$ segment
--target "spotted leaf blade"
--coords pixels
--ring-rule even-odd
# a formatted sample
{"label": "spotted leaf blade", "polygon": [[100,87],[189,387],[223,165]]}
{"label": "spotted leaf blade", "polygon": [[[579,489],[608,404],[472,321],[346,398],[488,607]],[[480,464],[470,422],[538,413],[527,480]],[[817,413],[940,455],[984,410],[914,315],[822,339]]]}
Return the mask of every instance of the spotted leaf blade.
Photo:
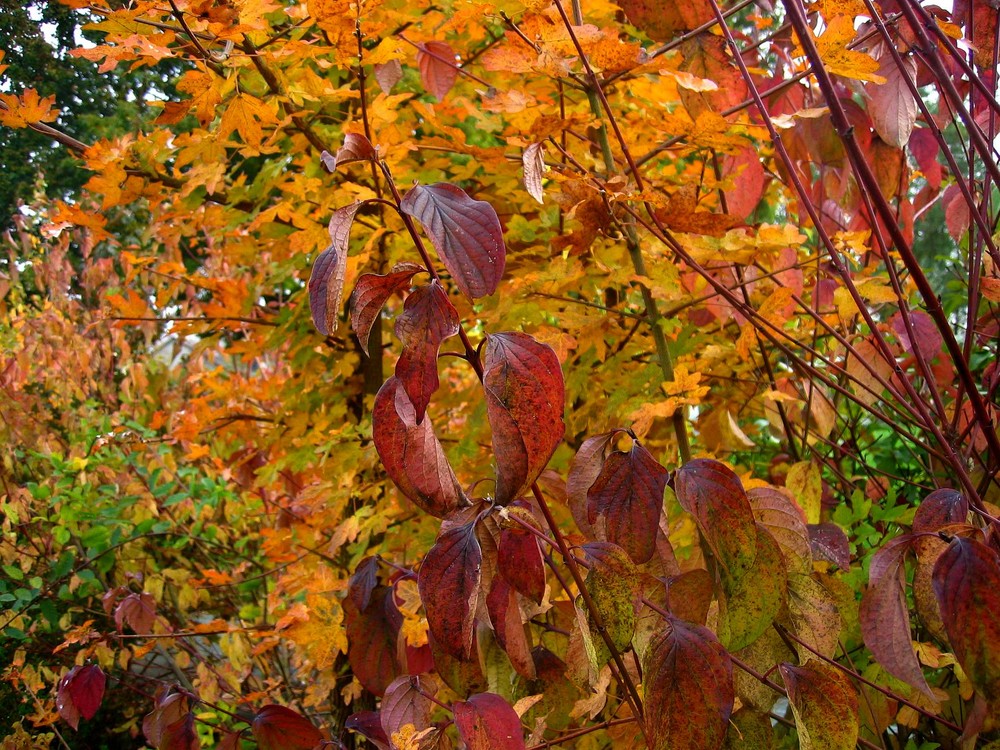
{"label": "spotted leaf blade", "polygon": [[445,182],[428,186],[417,185],[407,193],[400,205],[401,210],[421,223],[446,268],[461,291],[472,300],[493,294],[503,274],[506,254],[502,228],[496,212],[489,203],[473,199],[458,187]]}
{"label": "spotted leaf blade", "polygon": [[482,588],[482,550],[475,532],[475,522],[444,529],[436,542],[428,552],[419,570],[418,587],[430,630],[437,644],[450,655],[460,659],[468,659],[472,651],[475,616]]}
{"label": "spotted leaf blade", "polygon": [[859,733],[858,696],[850,680],[842,671],[828,664],[813,660],[800,667],[785,663],[779,666],[793,711],[801,750],[854,750]]}
{"label": "spotted leaf blade", "polygon": [[467,701],[454,703],[453,708],[455,723],[461,739],[469,750],[524,750],[525,746],[520,720],[516,712],[501,696],[491,693],[482,693],[471,696]]}

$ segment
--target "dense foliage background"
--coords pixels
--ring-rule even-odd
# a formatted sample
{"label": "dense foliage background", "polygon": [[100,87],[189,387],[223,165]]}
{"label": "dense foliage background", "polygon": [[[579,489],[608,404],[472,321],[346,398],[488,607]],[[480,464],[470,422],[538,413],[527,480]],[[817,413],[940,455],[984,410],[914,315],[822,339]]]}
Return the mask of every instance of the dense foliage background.
{"label": "dense foliage background", "polygon": [[320,744],[408,748],[635,747],[971,748],[997,741],[1000,699],[1000,440],[996,427],[998,308],[997,7],[987,0],[959,1],[950,11],[911,0],[663,4],[640,0],[451,0],[70,2],[0,5],[0,389],[0,631],[2,747],[311,748]]}

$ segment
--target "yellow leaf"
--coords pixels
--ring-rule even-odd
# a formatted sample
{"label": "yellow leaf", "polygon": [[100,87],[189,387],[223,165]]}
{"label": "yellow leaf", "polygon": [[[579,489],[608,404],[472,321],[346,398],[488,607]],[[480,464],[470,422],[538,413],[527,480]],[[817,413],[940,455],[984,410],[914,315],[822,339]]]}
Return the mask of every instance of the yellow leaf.
{"label": "yellow leaf", "polygon": [[235,130],[246,145],[257,149],[262,142],[263,136],[261,125],[261,115],[264,111],[262,101],[248,94],[240,93],[230,102],[221,119],[218,134],[219,140],[224,140]]}
{"label": "yellow leaf", "polygon": [[803,461],[792,465],[789,469],[785,485],[804,512],[808,523],[813,524],[820,524],[822,487],[822,480],[818,466],[810,461]]}
{"label": "yellow leaf", "polygon": [[0,124],[6,125],[13,128],[23,128],[36,123],[53,121],[58,117],[59,110],[53,109],[55,102],[55,96],[41,98],[36,89],[30,88],[19,96],[10,94],[0,94]]}
{"label": "yellow leaf", "polygon": [[[825,68],[831,73],[853,79],[878,83],[885,83],[887,79],[877,74],[880,65],[873,57],[860,51],[848,49],[847,45],[856,37],[853,16],[838,15],[829,20],[825,32],[815,39],[816,46]],[[794,50],[797,56],[805,55],[800,45]]]}

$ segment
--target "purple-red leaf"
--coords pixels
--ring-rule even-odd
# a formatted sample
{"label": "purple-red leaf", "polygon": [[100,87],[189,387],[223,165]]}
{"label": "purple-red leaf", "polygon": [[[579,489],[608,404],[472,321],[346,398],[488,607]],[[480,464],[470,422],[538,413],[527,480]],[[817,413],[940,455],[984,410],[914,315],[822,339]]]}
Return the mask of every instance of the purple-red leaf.
{"label": "purple-red leaf", "polygon": [[415,407],[411,403],[401,382],[396,377],[389,377],[376,396],[373,411],[373,441],[387,473],[402,493],[424,511],[438,517],[443,517],[464,503],[465,497],[431,425],[430,419],[425,419],[418,424]]}
{"label": "purple-red leaf", "polygon": [[522,162],[524,174],[524,184],[528,194],[538,202],[543,204],[543,190],[542,177],[545,169],[543,148],[541,143],[535,143],[528,146],[524,151],[522,157]]}
{"label": "purple-red leaf", "polygon": [[378,583],[378,557],[370,556],[363,559],[358,565],[349,580],[348,593],[360,613],[366,610],[371,599],[371,595]]}
{"label": "purple-red leaf", "polygon": [[915,344],[908,330],[902,312],[898,312],[892,317],[891,322],[892,327],[904,349],[908,352],[914,352],[914,349],[918,350],[925,360],[930,361],[939,353],[943,340],[940,332],[929,315],[921,311],[909,311],[908,317]]}
{"label": "purple-red leaf", "polygon": [[889,673],[933,698],[913,648],[911,639],[909,610],[905,592],[905,557],[913,542],[913,535],[906,535],[893,539],[876,552],[871,561],[869,572],[869,584],[861,599],[859,617],[863,639],[874,657]]}
{"label": "purple-red leaf", "polygon": [[139,634],[148,634],[152,632],[152,627],[156,618],[156,608],[155,601],[150,594],[144,592],[140,594],[128,594],[117,606],[114,616],[117,629],[121,632],[125,623],[135,632]]}
{"label": "purple-red leaf", "polygon": [[89,719],[93,717],[100,706],[105,689],[106,679],[102,670],[96,665],[74,666],[60,681],[57,691],[56,701],[59,714],[76,731],[80,718]]}
{"label": "purple-red leaf", "polygon": [[483,383],[487,402],[487,415],[492,431],[492,444],[497,467],[496,501],[505,505],[520,496],[540,475],[562,438],[565,428],[563,420],[564,398],[563,376],[558,359],[550,347],[535,340],[527,334],[513,332],[489,335],[485,351]]}
{"label": "purple-red leaf", "polygon": [[380,713],[376,711],[364,711],[353,714],[347,718],[344,725],[345,729],[362,735],[380,750],[390,750],[390,740],[382,727]]}
{"label": "purple-red leaf", "polygon": [[681,506],[693,516],[706,541],[720,564],[734,578],[741,578],[752,566],[756,557],[758,535],[752,509],[739,477],[722,463],[709,459],[695,459],[676,470],[674,479],[676,495]]}
{"label": "purple-red leaf", "polygon": [[372,327],[387,300],[394,294],[408,287],[414,275],[426,269],[415,263],[404,262],[397,264],[387,275],[365,274],[358,279],[351,297],[351,324],[364,351],[368,353],[368,341]]}
{"label": "purple-red leaf", "polygon": [[460,659],[467,659],[471,654],[474,631],[474,620],[481,593],[482,551],[475,532],[475,522],[444,528],[435,545],[428,551],[419,570],[418,587],[430,630],[437,644],[448,653]]}
{"label": "purple-red leaf", "polygon": [[382,695],[389,684],[403,671],[397,651],[398,634],[403,619],[394,602],[391,588],[383,586],[372,591],[370,605],[361,612],[350,595],[343,601],[344,619],[348,645],[348,658],[352,672],[365,689],[376,695]]}
{"label": "purple-red leaf", "polygon": [[491,693],[481,693],[470,697],[467,701],[454,703],[453,708],[455,723],[461,739],[469,750],[524,750],[525,746],[520,720],[514,710],[501,696]]}
{"label": "purple-red leaf", "polygon": [[305,717],[287,707],[272,704],[263,707],[253,719],[251,730],[260,750],[311,750],[325,740],[322,733]]}
{"label": "purple-red leaf", "polygon": [[177,691],[166,695],[157,701],[157,704],[153,711],[145,716],[142,723],[143,733],[151,745],[158,750],[197,750],[201,745],[194,727],[194,717],[191,707],[191,701],[196,697],[184,691]]}
{"label": "purple-red leaf", "polygon": [[1000,558],[995,551],[978,541],[962,537],[954,537],[935,565],[932,582],[949,642],[958,661],[977,690],[989,701],[1000,700]]}
{"label": "purple-red leaf", "polygon": [[663,499],[669,474],[638,441],[634,441],[629,452],[616,451],[607,458],[600,473],[588,491],[588,522],[595,527],[604,526],[606,539],[624,549],[635,563],[642,564],[651,559],[654,553],[659,520],[663,507]]}
{"label": "purple-red leaf", "polygon": [[428,186],[417,185],[408,192],[399,205],[403,212],[420,221],[443,263],[462,292],[471,299],[487,296],[495,291],[504,271],[506,252],[501,224],[495,210],[489,203],[473,199],[459,187],[444,182]]}
{"label": "purple-red leaf", "polygon": [[459,316],[443,288],[436,279],[427,286],[418,287],[406,298],[403,311],[396,320],[395,333],[402,343],[403,349],[395,368],[395,374],[402,384],[415,410],[417,424],[422,422],[431,397],[439,385],[437,361],[440,345],[445,339],[458,333],[460,329]]}
{"label": "purple-red leaf", "polygon": [[367,161],[376,157],[376,149],[364,134],[348,133],[345,137],[343,145],[332,159],[332,167],[329,152],[324,152],[322,156],[323,163],[331,172],[341,165],[359,161]]}
{"label": "purple-red leaf", "polygon": [[417,60],[422,82],[425,89],[439,101],[443,100],[454,84],[457,78],[458,72],[455,54],[451,47],[446,43],[435,41],[429,41],[418,46]]}
{"label": "purple-red leaf", "polygon": [[830,562],[838,566],[842,570],[847,571],[850,567],[850,551],[849,542],[843,530],[838,526],[832,523],[808,524],[810,546],[814,560]]}
{"label": "purple-red leaf", "polygon": [[345,277],[350,233],[354,218],[363,203],[356,201],[351,204],[335,211],[329,223],[331,243],[317,258],[313,267],[308,286],[311,314],[315,326],[322,335],[329,335],[336,331]]}
{"label": "purple-red leaf", "polygon": [[524,596],[539,604],[543,601],[545,586],[545,574],[542,553],[537,540],[533,534],[519,527],[502,530],[498,550],[498,565],[500,574],[513,588]]}
{"label": "purple-red leaf", "polygon": [[734,703],[734,691],[731,659],[713,633],[703,626],[690,624],[671,618],[665,631],[654,637],[643,660],[643,676],[644,696],[647,709],[645,716],[646,735],[651,747],[657,750],[672,750],[676,748],[697,748],[701,750],[716,750],[722,746]]}
{"label": "purple-red leaf", "polygon": [[[426,687],[420,677],[404,675],[398,678],[386,689],[380,709],[381,725],[386,736],[390,738],[408,724],[413,726],[418,732],[428,727],[430,723],[430,716],[433,704],[424,694]],[[433,687],[427,692],[434,693]]]}
{"label": "purple-red leaf", "polygon": [[967,500],[961,492],[953,489],[942,488],[929,493],[918,507],[914,516],[912,527],[914,533],[925,532],[934,532],[948,525],[966,523],[969,510],[969,505]]}

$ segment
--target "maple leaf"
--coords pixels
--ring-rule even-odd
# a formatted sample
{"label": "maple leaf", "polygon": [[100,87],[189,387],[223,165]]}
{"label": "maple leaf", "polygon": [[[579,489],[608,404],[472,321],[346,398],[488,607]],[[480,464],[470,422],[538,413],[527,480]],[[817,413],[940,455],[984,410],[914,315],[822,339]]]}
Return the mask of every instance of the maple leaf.
{"label": "maple leaf", "polygon": [[40,97],[36,89],[28,88],[21,95],[7,94],[0,94],[0,124],[15,128],[23,128],[39,122],[50,122],[56,120],[59,114],[59,109],[54,109],[55,101],[55,96]]}

